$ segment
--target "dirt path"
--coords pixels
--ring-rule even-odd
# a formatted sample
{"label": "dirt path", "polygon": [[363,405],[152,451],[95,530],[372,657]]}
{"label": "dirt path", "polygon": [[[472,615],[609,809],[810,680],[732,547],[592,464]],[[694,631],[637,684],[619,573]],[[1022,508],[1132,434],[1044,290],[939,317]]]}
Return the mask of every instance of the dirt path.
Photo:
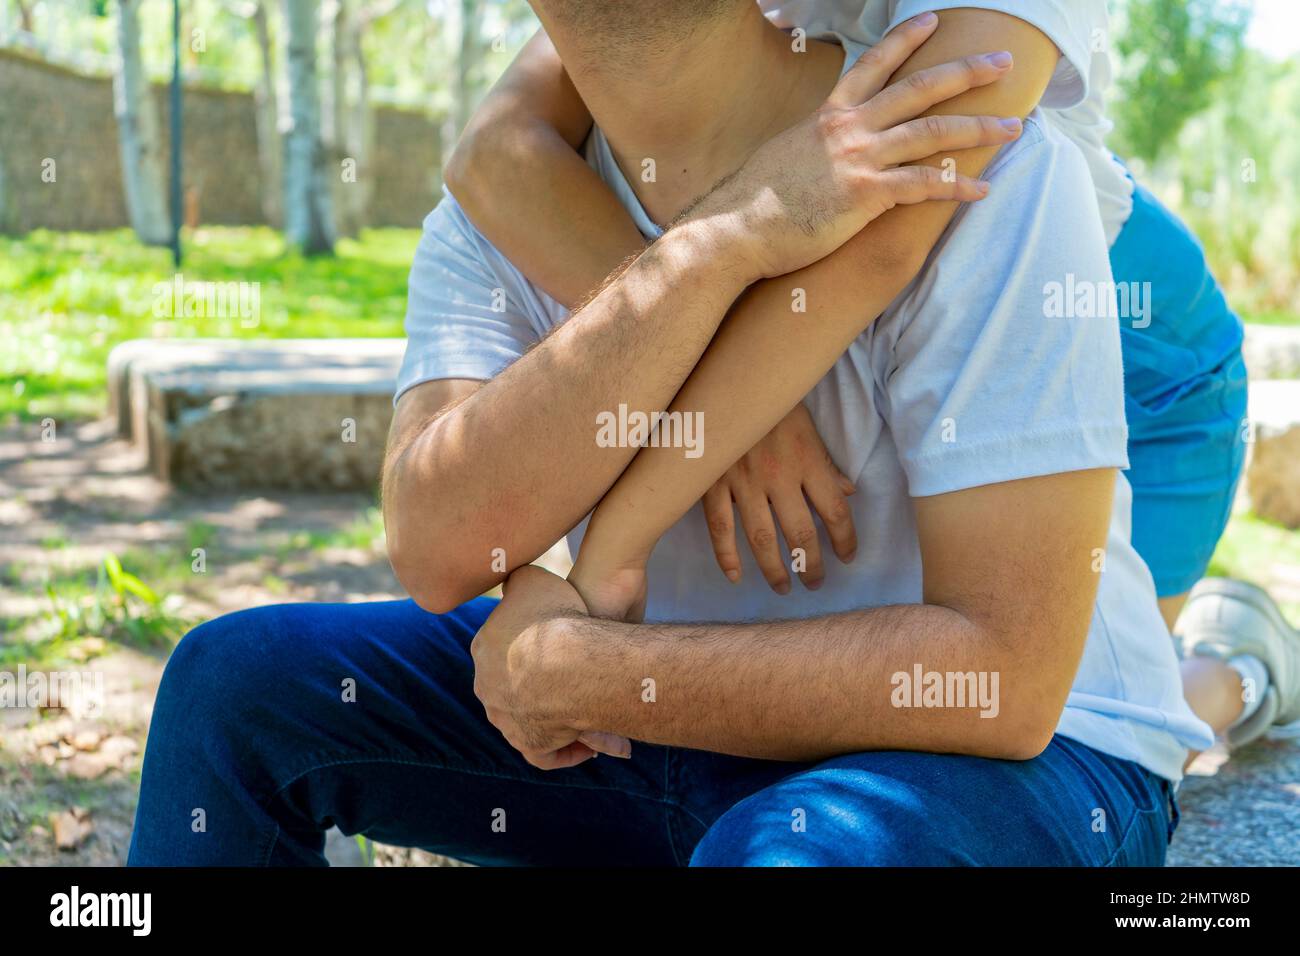
{"label": "dirt path", "polygon": [[[249,606],[288,601],[360,601],[401,595],[385,557],[373,501],[362,495],[191,496],[174,492],[145,473],[140,455],[99,422],[63,428],[53,443],[42,442],[36,425],[0,430],[0,670],[93,671],[103,675],[104,702],[98,713],[77,717],[65,710],[0,709],[0,865],[116,865],[125,861],[148,721],[166,653],[164,648],[105,642],[93,637],[51,642],[46,636],[54,623],[46,583],[89,604],[97,568],[110,551],[159,594],[169,594],[167,615],[190,623]],[[204,549],[204,572],[193,571],[195,546]],[[75,846],[58,850],[56,835]]]}

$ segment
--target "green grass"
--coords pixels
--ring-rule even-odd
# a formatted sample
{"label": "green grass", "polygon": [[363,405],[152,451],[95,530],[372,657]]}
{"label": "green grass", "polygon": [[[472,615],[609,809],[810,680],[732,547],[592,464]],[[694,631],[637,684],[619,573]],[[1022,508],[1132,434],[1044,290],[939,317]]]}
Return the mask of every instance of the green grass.
{"label": "green grass", "polygon": [[175,273],[168,250],[143,247],[128,230],[93,233],[34,232],[20,239],[0,237],[0,369],[0,418],[85,417],[102,414],[105,408],[105,359],[114,345],[131,338],[237,337],[241,338],[402,336],[407,277],[419,234],[414,230],[366,230],[358,240],[340,240],[335,257],[305,258],[287,251],[282,236],[268,228],[201,228],[185,235],[184,281],[259,283],[260,321],[255,328],[244,328],[238,318],[155,317],[155,285],[171,282]]}
{"label": "green grass", "polygon": [[[1272,569],[1279,566],[1300,568],[1300,532],[1292,531],[1250,514],[1238,514],[1233,516],[1212,558],[1207,575],[1238,578],[1267,586],[1272,575]],[[1300,603],[1282,602],[1281,608],[1294,625],[1300,626]]]}
{"label": "green grass", "polygon": [[1296,312],[1279,310],[1265,310],[1258,312],[1241,312],[1241,317],[1243,321],[1249,324],[1278,325],[1283,326],[1300,326],[1300,313]]}

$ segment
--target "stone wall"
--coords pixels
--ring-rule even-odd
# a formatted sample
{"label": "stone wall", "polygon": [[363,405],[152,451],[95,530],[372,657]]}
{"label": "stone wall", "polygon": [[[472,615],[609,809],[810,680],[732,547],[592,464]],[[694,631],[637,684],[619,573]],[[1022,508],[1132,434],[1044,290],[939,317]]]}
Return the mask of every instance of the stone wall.
{"label": "stone wall", "polygon": [[[86,76],[14,51],[0,49],[0,230],[21,233],[32,229],[91,230],[127,226],[111,78]],[[184,155],[186,188],[196,190],[198,221],[211,224],[246,225],[263,223],[259,200],[255,110],[252,93],[188,87],[184,96]],[[372,209],[372,225],[416,227],[437,201],[440,154],[437,123],[422,113],[381,106],[376,112],[375,186]],[[168,116],[167,88],[154,87],[164,135]],[[54,159],[56,182],[42,182],[42,162]]]}

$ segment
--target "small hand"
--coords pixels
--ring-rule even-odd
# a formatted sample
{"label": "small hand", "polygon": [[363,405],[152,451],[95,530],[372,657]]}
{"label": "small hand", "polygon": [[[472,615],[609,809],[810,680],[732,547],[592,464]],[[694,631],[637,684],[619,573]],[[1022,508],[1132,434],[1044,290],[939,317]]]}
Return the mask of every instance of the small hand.
{"label": "small hand", "polygon": [[806,588],[814,591],[822,585],[825,574],[817,532],[809,503],[821,518],[837,556],[844,564],[852,561],[857,549],[856,531],[847,497],[856,491],[854,483],[836,468],[817,431],[807,408],[801,402],[761,441],[726,472],[703,497],[705,515],[718,564],[731,581],[740,582],[741,562],[737,547],[733,503],[737,508],[751,549],[768,584],[779,594],[787,594],[791,587],[786,562],[780,552],[776,526],[778,522],[788,549],[802,548],[806,564],[799,577]]}
{"label": "small hand", "polygon": [[617,735],[579,729],[573,715],[573,687],[546,667],[548,634],[554,639],[556,623],[575,616],[587,616],[587,609],[577,592],[563,579],[531,564],[515,571],[505,583],[504,596],[470,644],[475,670],[474,692],[484,706],[488,719],[532,766],[548,770],[575,766],[595,756],[597,752],[630,757],[630,741]]}

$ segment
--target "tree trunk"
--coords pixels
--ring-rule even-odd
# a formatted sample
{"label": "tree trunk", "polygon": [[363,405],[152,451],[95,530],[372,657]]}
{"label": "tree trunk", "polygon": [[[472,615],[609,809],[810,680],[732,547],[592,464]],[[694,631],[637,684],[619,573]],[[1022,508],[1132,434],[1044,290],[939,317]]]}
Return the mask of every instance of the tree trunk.
{"label": "tree trunk", "polygon": [[464,129],[477,103],[479,88],[481,84],[480,69],[484,51],[481,35],[480,16],[480,0],[461,0],[460,29],[460,44],[457,58],[456,95],[456,106],[455,111],[457,136]]}
{"label": "tree trunk", "polygon": [[141,61],[138,10],[141,0],[118,0],[118,33],[120,62],[114,77],[114,109],[118,127],[127,209],[131,225],[141,241],[150,245],[171,245],[171,228],[167,205],[157,110]]}
{"label": "tree trunk", "polygon": [[34,4],[26,2],[23,0],[16,0],[16,4],[19,12],[19,24],[22,31],[28,34],[34,34],[35,30],[32,8]]}
{"label": "tree trunk", "polygon": [[455,7],[456,13],[455,28],[457,39],[455,55],[455,74],[451,77],[452,105],[440,127],[439,134],[442,150],[442,162],[446,163],[476,104],[478,67],[482,57],[482,46],[479,34],[480,28],[479,0],[459,0]]}
{"label": "tree trunk", "polygon": [[328,27],[331,56],[330,76],[323,86],[325,101],[323,125],[325,143],[334,187],[335,213],[339,235],[356,236],[369,222],[369,211],[374,189],[371,165],[373,155],[375,119],[369,91],[368,71],[364,55],[363,38],[372,24],[399,6],[398,0],[383,0],[357,9],[353,0],[328,0],[325,16]]}
{"label": "tree trunk", "polygon": [[348,141],[348,113],[352,105],[349,100],[348,77],[350,66],[347,50],[349,42],[348,35],[354,28],[347,0],[326,0],[323,10],[323,22],[327,35],[329,54],[327,75],[322,86],[322,140],[329,168],[337,231],[340,236],[355,236],[359,228],[355,215],[355,190],[358,183],[357,161]]}
{"label": "tree trunk", "polygon": [[316,53],[318,18],[318,0],[284,0],[287,40],[291,128],[288,134],[285,170],[285,225],[288,241],[306,254],[332,253],[335,235],[332,208],[332,192],[320,135],[320,110]]}
{"label": "tree trunk", "polygon": [[274,66],[268,16],[265,0],[257,0],[251,16],[260,56],[261,72],[255,91],[255,100],[260,186],[260,197],[264,218],[274,228],[281,229],[284,224],[283,201],[283,160],[284,140],[280,132]]}

